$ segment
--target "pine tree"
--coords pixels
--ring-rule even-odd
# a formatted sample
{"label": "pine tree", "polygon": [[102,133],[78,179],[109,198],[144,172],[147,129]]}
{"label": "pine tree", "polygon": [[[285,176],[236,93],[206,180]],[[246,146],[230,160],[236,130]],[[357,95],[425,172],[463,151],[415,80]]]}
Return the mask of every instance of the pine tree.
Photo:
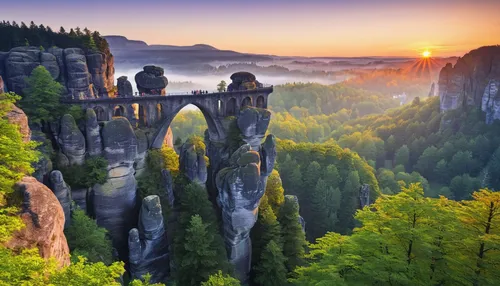
{"label": "pine tree", "polygon": [[404,145],[398,149],[395,154],[394,160],[394,164],[395,166],[399,165],[403,165],[405,168],[406,170],[409,166],[410,154],[409,149],[407,145]]}
{"label": "pine tree", "polygon": [[216,273],[219,268],[218,262],[219,262],[217,251],[213,248],[214,236],[207,228],[211,227],[210,224],[205,224],[199,215],[193,215],[187,227],[186,233],[182,247],[181,255],[176,257],[178,261],[177,266],[177,280],[180,285],[186,285],[198,286],[202,281],[207,281],[212,273]]}
{"label": "pine tree", "polygon": [[23,89],[24,95],[20,103],[23,110],[28,116],[31,122],[38,123],[42,121],[52,121],[60,117],[67,109],[60,103],[60,99],[62,91],[62,86],[52,78],[51,74],[43,66],[39,66],[31,72],[31,76],[26,79],[27,88]]}
{"label": "pine tree", "polygon": [[268,202],[267,197],[264,196],[261,200],[259,207],[259,212],[257,221],[251,231],[252,251],[252,260],[253,268],[261,264],[261,255],[265,248],[268,243],[273,239],[276,243],[280,243],[280,226],[274,213],[271,207]]}
{"label": "pine tree", "polygon": [[313,241],[317,238],[325,235],[327,231],[333,230],[333,223],[336,223],[327,215],[329,214],[328,201],[328,188],[324,180],[319,179],[315,187],[309,194],[310,196],[307,215],[305,218],[308,223],[307,228],[308,232],[307,233],[309,241]]}
{"label": "pine tree", "polygon": [[304,261],[305,248],[307,245],[305,238],[305,234],[299,220],[299,206],[294,197],[290,196],[286,196],[284,204],[280,208],[278,219],[281,229],[281,239],[283,243],[283,253],[286,259],[286,265],[288,272],[292,272],[297,266],[303,265]]}
{"label": "pine tree", "polygon": [[282,183],[280,175],[277,170],[273,170],[271,174],[268,178],[266,185],[265,195],[268,199],[268,203],[271,207],[275,215],[277,215],[280,208],[284,201],[284,190],[282,186]]}
{"label": "pine tree", "polygon": [[341,203],[341,207],[339,211],[338,216],[337,230],[341,233],[347,233],[351,231],[354,226],[354,216],[356,209],[358,209],[359,204],[358,198],[360,186],[360,182],[359,175],[357,171],[351,171],[346,179],[342,193]]}
{"label": "pine tree", "polygon": [[201,286],[241,286],[240,281],[228,275],[224,276],[222,272],[218,270],[218,273],[210,276],[208,280],[208,281],[201,283]]}
{"label": "pine tree", "polygon": [[266,246],[263,252],[262,252],[259,265],[255,269],[256,275],[255,280],[259,285],[264,286],[279,286],[286,285],[286,271],[285,264],[286,258],[283,256],[282,251],[278,244],[272,240]]}

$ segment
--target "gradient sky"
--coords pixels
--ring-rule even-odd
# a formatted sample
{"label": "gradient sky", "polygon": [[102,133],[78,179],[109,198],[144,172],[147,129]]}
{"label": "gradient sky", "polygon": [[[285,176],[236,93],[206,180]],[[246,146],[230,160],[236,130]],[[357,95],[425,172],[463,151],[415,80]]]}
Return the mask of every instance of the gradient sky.
{"label": "gradient sky", "polygon": [[190,45],[200,43],[209,44],[221,49],[264,54],[307,56],[417,56],[426,48],[431,50],[434,56],[462,55],[472,49],[485,45],[500,44],[500,0],[266,0],[121,0],[18,0],[0,4],[0,19],[30,22],[51,26],[56,31],[60,26],[69,27],[78,26],[100,31],[104,35],[123,35],[131,39],[143,40],[150,44]]}

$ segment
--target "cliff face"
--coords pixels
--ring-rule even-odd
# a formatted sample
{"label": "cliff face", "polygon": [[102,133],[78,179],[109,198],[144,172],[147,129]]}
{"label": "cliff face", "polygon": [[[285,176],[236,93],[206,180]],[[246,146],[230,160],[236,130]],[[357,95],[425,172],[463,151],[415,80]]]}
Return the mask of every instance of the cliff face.
{"label": "cliff face", "polygon": [[23,89],[26,87],[25,80],[37,66],[42,65],[51,73],[52,77],[64,86],[66,96],[83,97],[91,98],[98,97],[106,97],[112,91],[114,83],[114,59],[112,54],[108,53],[103,53],[95,51],[86,53],[81,49],[77,48],[71,48],[63,49],[55,47],[42,52],[38,47],[16,47],[7,52],[0,52],[0,76],[2,76],[8,90],[21,94]]}
{"label": "cliff face", "polygon": [[441,70],[438,83],[439,87],[440,105],[441,111],[453,110],[461,107],[472,106],[480,107],[487,115],[487,123],[491,123],[495,119],[500,119],[500,95],[498,91],[500,84],[500,46],[489,46],[477,49],[470,52],[458,60],[454,67],[449,63]]}

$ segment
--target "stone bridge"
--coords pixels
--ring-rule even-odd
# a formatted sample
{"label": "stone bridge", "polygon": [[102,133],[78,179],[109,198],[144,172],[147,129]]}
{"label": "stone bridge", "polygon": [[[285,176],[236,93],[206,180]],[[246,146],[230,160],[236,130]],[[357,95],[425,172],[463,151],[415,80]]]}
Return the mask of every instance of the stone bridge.
{"label": "stone bridge", "polygon": [[267,108],[269,94],[273,92],[273,86],[253,89],[192,95],[176,95],[160,96],[156,95],[134,96],[111,98],[69,99],[62,100],[63,103],[80,105],[84,109],[91,108],[95,111],[98,121],[107,121],[116,116],[122,116],[127,118],[133,126],[145,128],[152,128],[155,130],[150,142],[150,148],[161,148],[165,136],[172,121],[176,115],[181,109],[189,104],[192,104],[199,108],[203,114],[207,123],[210,141],[215,142],[224,142],[227,136],[226,129],[223,125],[223,119],[229,116],[238,116],[241,109],[247,106],[251,106],[261,108]]}

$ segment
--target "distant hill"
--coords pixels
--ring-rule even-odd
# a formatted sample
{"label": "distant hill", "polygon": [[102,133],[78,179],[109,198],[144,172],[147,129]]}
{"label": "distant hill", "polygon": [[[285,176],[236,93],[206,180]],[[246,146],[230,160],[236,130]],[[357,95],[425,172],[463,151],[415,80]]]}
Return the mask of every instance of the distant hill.
{"label": "distant hill", "polygon": [[123,36],[115,35],[103,36],[107,41],[111,49],[137,49],[160,50],[186,50],[209,51],[214,51],[219,50],[212,46],[204,44],[197,44],[190,46],[163,45],[148,45],[146,42],[138,40],[130,40]]}

